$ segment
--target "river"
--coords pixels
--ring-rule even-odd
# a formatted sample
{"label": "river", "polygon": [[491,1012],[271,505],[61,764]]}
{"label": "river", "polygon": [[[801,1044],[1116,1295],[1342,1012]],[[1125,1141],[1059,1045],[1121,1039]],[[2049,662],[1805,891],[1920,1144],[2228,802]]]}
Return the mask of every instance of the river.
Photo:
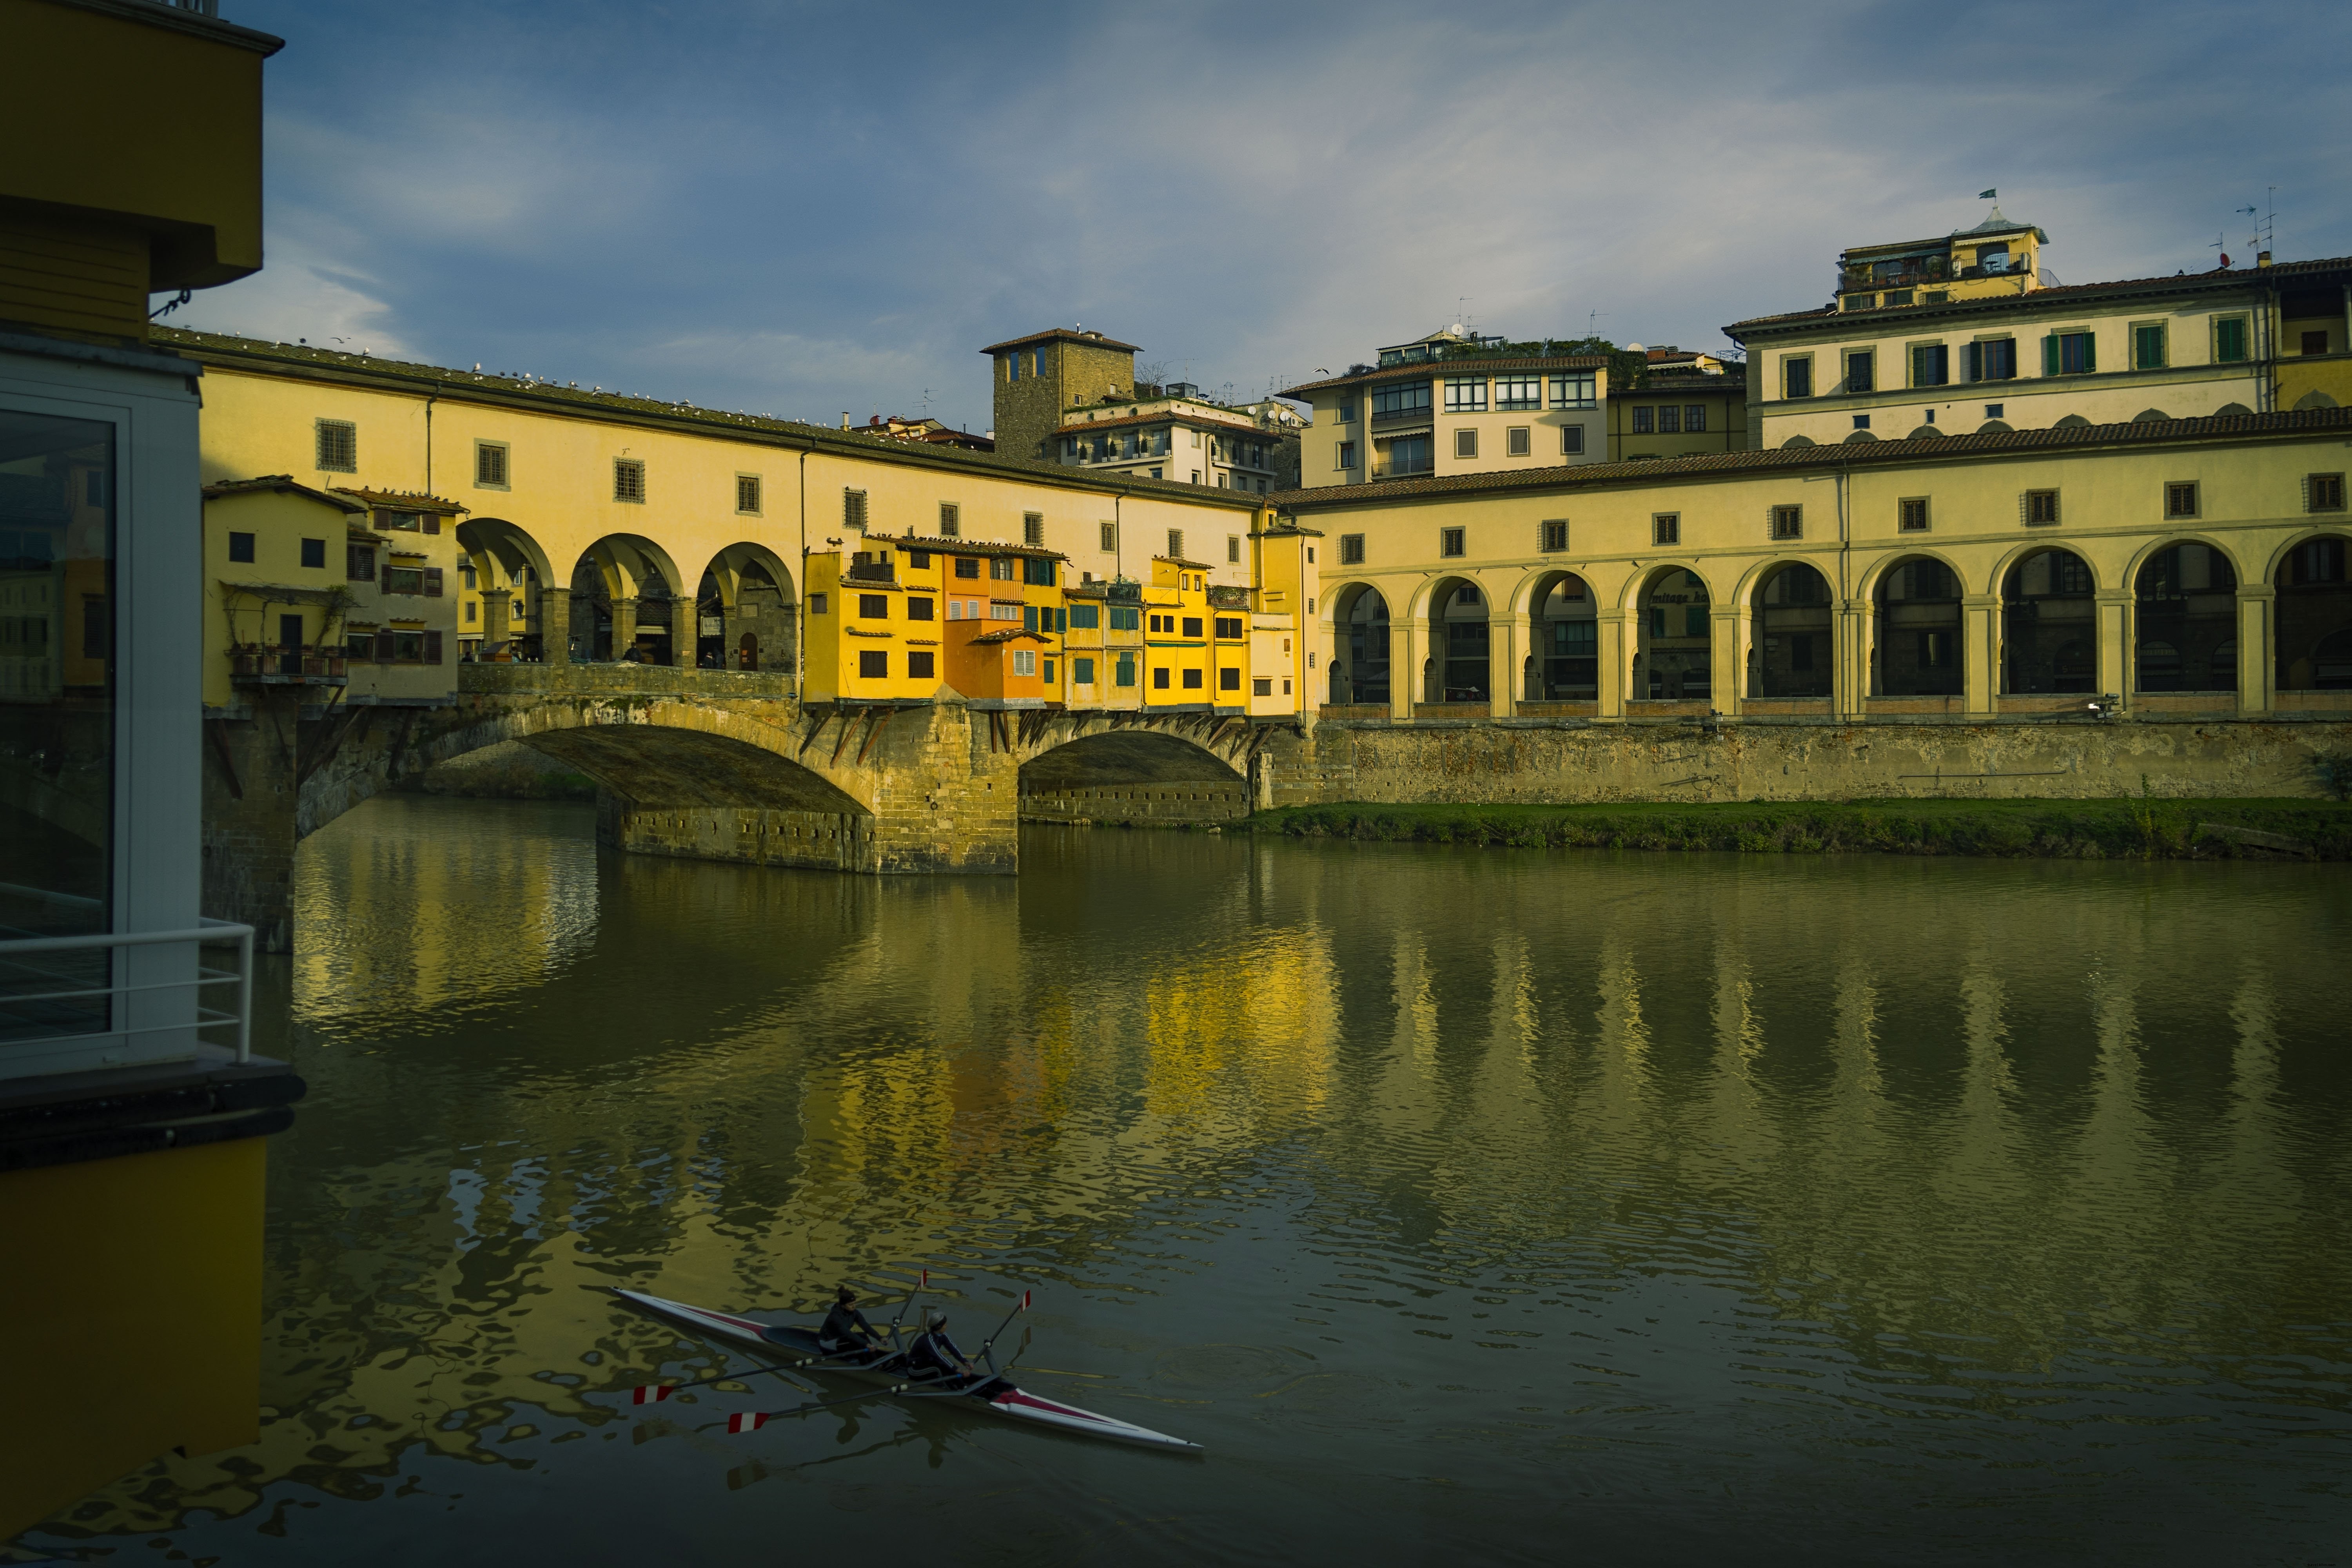
{"label": "river", "polygon": [[[1026,829],[1020,878],[880,879],[600,854],[587,807],[405,797],[375,800],[310,838],[298,861],[299,953],[266,963],[257,1048],[295,1061],[311,1093],[272,1152],[261,1443],[232,1454],[158,1463],[19,1542],[69,1556],[239,1565],[932,1560],[1015,1563],[1171,1563],[2341,1561],[2352,1531],[2352,1079],[2341,997],[2352,884],[2336,867],[1650,854],[1261,841],[1242,834]],[[1028,1386],[1204,1444],[1202,1458],[1098,1447],[937,1408],[852,1405],[730,1437],[709,1422],[796,1399],[770,1380],[634,1410],[629,1386],[710,1370],[703,1347],[614,1308],[609,1284],[733,1309],[813,1310],[845,1279],[891,1302],[925,1269],[968,1350],[1027,1288]]]}

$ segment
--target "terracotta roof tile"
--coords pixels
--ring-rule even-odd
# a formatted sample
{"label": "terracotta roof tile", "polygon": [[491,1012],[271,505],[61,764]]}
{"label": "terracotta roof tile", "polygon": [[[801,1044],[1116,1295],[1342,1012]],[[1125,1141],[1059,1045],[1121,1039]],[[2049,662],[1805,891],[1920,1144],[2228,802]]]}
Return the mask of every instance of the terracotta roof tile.
{"label": "terracotta roof tile", "polygon": [[1080,330],[1053,328],[989,345],[978,351],[986,355],[1030,343],[1058,340],[1069,341],[1085,346],[1136,353],[1143,352],[1139,346]]}

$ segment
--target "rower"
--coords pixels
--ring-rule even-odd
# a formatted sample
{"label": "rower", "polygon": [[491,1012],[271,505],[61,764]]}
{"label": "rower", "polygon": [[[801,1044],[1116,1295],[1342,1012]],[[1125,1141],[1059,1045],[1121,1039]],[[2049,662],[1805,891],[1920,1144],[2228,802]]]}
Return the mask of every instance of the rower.
{"label": "rower", "polygon": [[947,1320],[945,1312],[934,1311],[928,1316],[926,1331],[916,1339],[907,1352],[904,1364],[909,1376],[924,1381],[977,1375],[972,1366],[947,1333]]}
{"label": "rower", "polygon": [[818,1331],[819,1346],[830,1352],[838,1353],[858,1351],[877,1351],[885,1348],[881,1335],[856,1307],[857,1296],[847,1285],[842,1285],[837,1290],[835,1302]]}

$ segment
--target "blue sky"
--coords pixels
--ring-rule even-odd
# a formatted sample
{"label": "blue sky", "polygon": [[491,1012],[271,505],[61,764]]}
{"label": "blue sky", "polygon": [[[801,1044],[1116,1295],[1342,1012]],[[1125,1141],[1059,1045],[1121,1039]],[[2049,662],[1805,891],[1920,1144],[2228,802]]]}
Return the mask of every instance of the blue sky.
{"label": "blue sky", "polygon": [[2053,235],[2049,264],[2066,283],[2210,268],[2217,232],[2243,263],[2248,206],[2275,184],[2280,258],[2352,254],[2351,5],[2327,3],[1543,5],[850,5],[221,0],[223,16],[289,39],[268,68],[268,268],[259,277],[199,295],[175,323],[320,342],[808,419],[928,410],[976,430],[991,423],[983,343],[1050,325],[1081,323],[1144,346],[1143,363],[1238,395],[1303,379],[1468,314],[1486,331],[1717,348],[1725,321],[1824,302],[1840,247],[1941,233],[1980,219],[1979,188]]}

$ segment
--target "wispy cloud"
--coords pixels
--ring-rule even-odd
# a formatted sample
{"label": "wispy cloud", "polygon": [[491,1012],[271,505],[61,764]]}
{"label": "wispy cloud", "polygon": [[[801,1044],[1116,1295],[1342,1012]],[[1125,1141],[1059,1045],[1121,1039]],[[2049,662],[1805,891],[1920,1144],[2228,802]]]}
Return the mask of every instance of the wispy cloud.
{"label": "wispy cloud", "polygon": [[2352,169],[2318,128],[2343,121],[2352,90],[2330,64],[2352,51],[2352,6],[2292,0],[2252,13],[2187,0],[1979,1],[1959,13],[1863,0],[1783,5],[1333,5],[850,8],[736,3],[362,5],[236,0],[234,18],[289,37],[270,68],[271,267],[260,278],[200,297],[184,319],[289,337],[374,334],[371,347],[800,416],[916,408],[982,428],[991,416],[980,343],[1054,322],[1085,321],[1214,384],[1252,392],[1470,313],[1490,330],[1713,345],[1726,321],[1821,302],[1843,245],[1946,231],[1982,216],[1974,191],[1998,185],[2004,210],[2052,230],[2053,265],[2071,281],[2211,266],[2211,235],[2278,184],[2282,255],[2352,252]]}

